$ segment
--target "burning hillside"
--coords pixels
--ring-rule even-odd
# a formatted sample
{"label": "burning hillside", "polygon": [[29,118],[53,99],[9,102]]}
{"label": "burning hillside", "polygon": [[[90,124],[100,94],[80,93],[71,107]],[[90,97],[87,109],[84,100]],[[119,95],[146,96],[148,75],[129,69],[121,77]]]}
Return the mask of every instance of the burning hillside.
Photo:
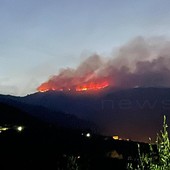
{"label": "burning hillside", "polygon": [[42,92],[50,90],[65,91],[76,91],[99,90],[109,86],[112,87],[127,88],[131,88],[139,86],[146,87],[162,86],[166,87],[170,87],[170,49],[170,41],[163,39],[157,38],[150,39],[146,39],[139,37],[120,48],[116,54],[114,54],[113,58],[109,58],[105,60],[100,56],[96,54],[89,57],[84,61],[75,69],[69,68],[64,69],[60,71],[58,75],[54,75],[46,82],[41,84],[37,89],[38,91]]}
{"label": "burning hillside", "polygon": [[102,64],[103,64],[99,56],[95,55],[91,57],[90,57],[86,60],[76,69],[71,69],[69,68],[61,70],[61,71],[58,75],[54,76],[51,78],[46,82],[42,84],[38,87],[38,91],[43,92],[51,90],[62,91],[80,91],[95,90],[99,90],[109,86],[109,79],[108,77],[104,75],[102,77],[99,73],[99,70]]}
{"label": "burning hillside", "polygon": [[107,81],[104,81],[100,80],[102,81],[98,81],[92,82],[94,81],[88,82],[83,83],[85,84],[73,85],[75,84],[66,85],[68,84],[64,85],[66,86],[62,85],[61,86],[56,84],[51,81],[44,83],[39,87],[38,86],[38,91],[41,92],[50,91],[48,90],[59,91],[80,91],[95,90],[99,90],[104,88],[110,85],[109,84]]}

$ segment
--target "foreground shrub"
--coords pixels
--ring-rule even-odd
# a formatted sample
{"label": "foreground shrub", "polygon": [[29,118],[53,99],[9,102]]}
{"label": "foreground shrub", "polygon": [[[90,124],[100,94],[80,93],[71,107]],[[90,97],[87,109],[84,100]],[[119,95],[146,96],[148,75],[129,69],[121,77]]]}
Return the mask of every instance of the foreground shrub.
{"label": "foreground shrub", "polygon": [[163,128],[160,132],[160,134],[157,134],[157,138],[156,143],[157,154],[156,154],[152,144],[149,144],[150,148],[150,152],[147,154],[141,154],[140,146],[138,143],[138,152],[139,156],[138,163],[136,166],[132,163],[128,163],[127,169],[130,170],[170,170],[170,143],[167,129],[168,127],[167,123],[166,122],[166,116],[164,116],[163,127]]}

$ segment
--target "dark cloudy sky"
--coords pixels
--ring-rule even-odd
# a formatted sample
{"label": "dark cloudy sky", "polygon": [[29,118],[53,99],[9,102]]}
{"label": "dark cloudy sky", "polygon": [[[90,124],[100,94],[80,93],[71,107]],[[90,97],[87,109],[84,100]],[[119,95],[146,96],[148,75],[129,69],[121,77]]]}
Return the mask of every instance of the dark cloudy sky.
{"label": "dark cloudy sky", "polygon": [[49,76],[58,72],[60,68],[67,67],[76,67],[80,62],[83,59],[91,53],[97,53],[104,56],[110,56],[113,50],[137,36],[142,36],[146,37],[155,36],[159,36],[170,37],[170,9],[169,11],[170,1],[166,0],[95,0],[10,0],[0,0],[0,93],[6,94],[23,95],[35,92],[37,87],[43,82],[47,80]]}

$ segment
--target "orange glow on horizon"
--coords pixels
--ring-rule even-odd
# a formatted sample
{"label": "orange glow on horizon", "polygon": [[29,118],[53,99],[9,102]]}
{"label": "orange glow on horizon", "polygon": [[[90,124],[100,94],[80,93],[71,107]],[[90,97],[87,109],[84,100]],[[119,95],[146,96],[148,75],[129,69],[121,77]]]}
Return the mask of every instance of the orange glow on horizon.
{"label": "orange glow on horizon", "polygon": [[107,81],[105,81],[101,83],[91,83],[76,87],[76,91],[80,91],[95,90],[99,90],[104,88],[110,85],[109,84]]}
{"label": "orange glow on horizon", "polygon": [[54,91],[78,91],[76,92],[86,91],[91,90],[89,91],[99,90],[109,86],[109,85],[108,81],[102,81],[98,82],[91,82],[85,83],[81,85],[79,85],[72,87],[71,85],[68,87],[60,88],[62,87],[58,88],[53,84],[51,84],[48,82],[44,83],[37,88],[38,91],[41,92],[46,92],[51,90]]}

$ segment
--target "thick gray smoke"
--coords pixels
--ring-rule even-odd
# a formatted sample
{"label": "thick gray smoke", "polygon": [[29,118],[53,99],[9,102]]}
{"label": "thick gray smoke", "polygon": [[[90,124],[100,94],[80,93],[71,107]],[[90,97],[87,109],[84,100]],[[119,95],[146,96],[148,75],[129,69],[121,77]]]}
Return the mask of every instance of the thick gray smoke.
{"label": "thick gray smoke", "polygon": [[159,37],[157,38],[151,38],[147,39],[142,37],[138,37],[118,49],[112,56],[112,57],[106,60],[103,56],[100,56],[96,54],[89,57],[84,61],[75,69],[71,69],[69,68],[61,70],[59,74],[50,78],[50,80],[44,83],[39,87],[48,87],[57,89],[64,88],[68,88],[86,83],[98,81],[99,82],[104,79],[108,81],[111,86],[116,87],[120,87],[125,88],[142,86],[146,87],[153,86],[159,86],[170,87],[170,41],[164,38]]}
{"label": "thick gray smoke", "polygon": [[104,72],[106,72],[109,76],[115,86],[122,87],[151,86],[170,86],[170,41],[168,41],[162,38],[158,38],[146,39],[139,37],[135,38],[135,39],[119,49],[116,56],[117,57],[113,56],[113,59],[112,59],[105,64],[105,67]]}

